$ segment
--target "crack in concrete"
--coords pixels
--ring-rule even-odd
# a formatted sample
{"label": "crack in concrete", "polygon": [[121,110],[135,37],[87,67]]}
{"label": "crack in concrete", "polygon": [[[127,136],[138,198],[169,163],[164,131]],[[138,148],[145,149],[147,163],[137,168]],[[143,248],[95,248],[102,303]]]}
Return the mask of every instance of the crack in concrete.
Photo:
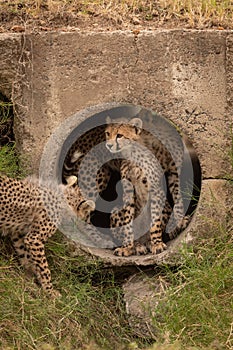
{"label": "crack in concrete", "polygon": [[225,177],[220,177],[222,178],[218,177],[220,178],[210,177],[206,178],[208,177],[204,177],[203,176],[202,181],[219,181],[217,180],[222,181],[231,181],[229,179]]}
{"label": "crack in concrete", "polygon": [[127,88],[128,96],[130,99],[131,101],[132,97],[132,89],[130,75],[132,72],[136,67],[138,63],[139,59],[139,55],[138,40],[138,35],[140,31],[135,31],[137,30],[133,31],[134,38],[133,39],[133,44],[135,52],[135,60],[134,64],[131,65],[126,68],[127,84]]}

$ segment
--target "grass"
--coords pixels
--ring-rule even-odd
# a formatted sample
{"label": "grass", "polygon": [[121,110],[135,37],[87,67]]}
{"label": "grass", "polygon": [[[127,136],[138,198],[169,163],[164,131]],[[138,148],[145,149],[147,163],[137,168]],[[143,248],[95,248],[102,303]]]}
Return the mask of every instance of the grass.
{"label": "grass", "polygon": [[[64,1],[58,0],[12,0],[0,0],[2,6],[0,12],[2,19],[2,28],[15,31],[22,31],[26,28],[32,29],[47,30],[58,28],[73,27],[83,28],[88,27],[100,29],[106,28],[111,29],[115,28],[120,29],[139,27],[150,27],[152,28],[165,27],[209,28],[215,28],[220,29],[233,28],[233,1],[227,0],[160,0],[156,1],[150,0],[113,0],[109,1],[101,0],[68,0]],[[24,28],[17,28],[17,24]]]}
{"label": "grass", "polygon": [[196,251],[192,249],[186,252],[183,264],[174,273],[167,269],[163,272],[171,285],[165,296],[162,300],[156,312],[163,315],[159,323],[154,317],[154,322],[156,326],[160,331],[159,341],[164,341],[163,337],[164,333],[171,341],[179,340],[183,346],[193,346],[199,349],[232,349],[233,345],[233,291],[233,278],[232,274],[233,264],[233,245],[232,232],[227,232],[223,230],[207,241],[203,240]]}
{"label": "grass", "polygon": [[[182,263],[174,270],[167,267],[160,271],[170,286],[165,295],[162,296],[158,306],[154,313],[160,317],[152,317],[154,325],[158,330],[158,342],[163,344],[167,342],[172,343],[176,343],[179,349],[185,349],[189,346],[194,349],[209,350],[233,350],[233,277],[232,273],[233,269],[233,216],[232,205],[229,201],[229,204],[226,223],[219,222],[212,231],[195,246],[190,248],[184,247]],[[231,139],[227,153],[227,158],[230,164],[231,172],[226,178],[228,181],[227,185],[230,194],[232,192],[233,180],[232,176],[233,166],[233,141],[232,128],[231,126],[230,135]]]}
{"label": "grass", "polygon": [[3,96],[0,92],[0,146],[4,145],[5,144],[10,143],[14,140],[12,140],[13,136],[13,106],[11,102],[7,100],[5,96]]}
{"label": "grass", "polygon": [[9,176],[15,177],[19,174],[18,173],[19,168],[17,159],[15,156],[15,144],[11,144],[13,145],[5,145],[0,148],[0,172],[1,172]]}
{"label": "grass", "polygon": [[233,2],[228,0],[224,1],[214,0],[177,0],[173,1],[169,0],[167,1],[162,1],[162,2],[167,10],[168,16],[170,16],[189,23],[190,27],[198,27],[202,28],[209,27],[224,27],[229,25],[232,20],[233,12]]}
{"label": "grass", "polygon": [[[180,265],[174,268],[166,266],[157,270],[157,274],[169,282],[169,287],[166,294],[162,296],[156,309],[151,309],[152,321],[157,330],[157,339],[154,345],[149,345],[150,339],[138,339],[128,324],[121,285],[111,269],[104,268],[98,260],[91,260],[81,256],[75,258],[70,255],[68,246],[60,234],[56,234],[47,244],[47,255],[52,272],[52,276],[55,287],[62,292],[62,299],[52,301],[45,296],[30,277],[25,278],[24,270],[19,267],[7,238],[1,239],[0,272],[0,350],[7,350],[74,350],[78,349],[95,350],[140,350],[231,350],[233,346],[233,249],[232,224],[227,228],[219,222],[219,227],[207,238],[201,240],[195,249],[184,247]],[[229,222],[232,223],[232,217],[229,216]]]}
{"label": "grass", "polygon": [[219,350],[232,349],[233,343],[233,321],[232,317],[233,305],[233,279],[232,275],[233,263],[233,242],[232,235],[224,229],[220,232],[216,232],[211,239],[202,241],[195,251],[191,249],[184,249],[182,264],[176,268],[165,267],[157,272],[170,282],[170,286],[165,296],[161,299],[158,307],[150,312],[160,315],[159,320],[153,315],[152,320],[158,330],[157,343],[150,347],[145,340],[136,338],[127,321],[121,286],[115,278],[113,270],[104,268],[97,260],[87,260],[81,256],[76,258],[70,257],[67,246],[64,242],[62,237],[58,234],[47,244],[47,254],[55,286],[61,291],[63,297],[59,300],[53,301],[46,298],[30,277],[25,279],[24,271],[19,267],[6,239],[1,241],[2,249],[0,259],[0,349],[5,350],[21,349],[46,350],[105,349],[134,350],[138,349],[157,350]]}

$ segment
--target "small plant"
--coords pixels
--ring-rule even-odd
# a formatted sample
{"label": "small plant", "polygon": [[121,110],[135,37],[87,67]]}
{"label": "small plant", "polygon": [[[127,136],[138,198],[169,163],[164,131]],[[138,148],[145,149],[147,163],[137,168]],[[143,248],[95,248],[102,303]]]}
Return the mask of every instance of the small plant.
{"label": "small plant", "polygon": [[0,172],[7,175],[11,177],[17,177],[19,174],[19,166],[18,161],[15,150],[15,145],[14,143],[10,145],[5,145],[0,148]]}
{"label": "small plant", "polygon": [[18,156],[15,147],[15,143],[13,129],[13,104],[9,101],[2,95],[0,93],[0,172],[1,172],[9,176],[15,177],[19,175],[20,171],[19,162]]}
{"label": "small plant", "polygon": [[8,101],[0,94],[0,147],[3,145],[11,143],[14,139],[13,132],[13,117],[12,119],[13,112],[12,107],[12,103]]}

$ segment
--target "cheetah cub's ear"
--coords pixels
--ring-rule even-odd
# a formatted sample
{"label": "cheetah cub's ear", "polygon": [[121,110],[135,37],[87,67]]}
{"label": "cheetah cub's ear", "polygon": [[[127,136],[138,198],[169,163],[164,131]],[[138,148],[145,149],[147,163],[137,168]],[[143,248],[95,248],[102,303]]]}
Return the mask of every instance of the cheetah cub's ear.
{"label": "cheetah cub's ear", "polygon": [[92,200],[87,200],[85,203],[86,206],[90,208],[92,208],[90,209],[94,211],[96,206],[95,207],[95,202]]}
{"label": "cheetah cub's ear", "polygon": [[141,119],[139,118],[132,118],[129,123],[129,124],[134,126],[136,129],[137,134],[140,134],[141,132],[142,126],[143,124]]}
{"label": "cheetah cub's ear", "polygon": [[73,175],[71,176],[70,176],[66,178],[67,186],[68,187],[70,187],[74,185],[77,181],[77,177]]}

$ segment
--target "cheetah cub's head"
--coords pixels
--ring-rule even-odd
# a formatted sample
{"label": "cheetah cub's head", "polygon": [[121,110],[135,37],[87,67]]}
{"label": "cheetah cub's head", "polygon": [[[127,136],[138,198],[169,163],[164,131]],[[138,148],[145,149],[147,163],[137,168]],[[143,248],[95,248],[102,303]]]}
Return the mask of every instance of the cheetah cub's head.
{"label": "cheetah cub's head", "polygon": [[85,199],[82,194],[81,190],[77,184],[77,177],[75,176],[69,176],[66,180],[67,184],[65,187],[65,195],[68,202],[68,203],[79,218],[84,221],[89,222],[91,215],[91,214],[95,209],[95,203],[93,200]]}
{"label": "cheetah cub's head", "polygon": [[106,148],[112,153],[117,153],[129,148],[133,142],[137,141],[140,135],[142,128],[142,120],[139,118],[134,118],[129,121],[120,121],[114,122],[107,116],[106,121],[107,125],[105,130],[106,142]]}

